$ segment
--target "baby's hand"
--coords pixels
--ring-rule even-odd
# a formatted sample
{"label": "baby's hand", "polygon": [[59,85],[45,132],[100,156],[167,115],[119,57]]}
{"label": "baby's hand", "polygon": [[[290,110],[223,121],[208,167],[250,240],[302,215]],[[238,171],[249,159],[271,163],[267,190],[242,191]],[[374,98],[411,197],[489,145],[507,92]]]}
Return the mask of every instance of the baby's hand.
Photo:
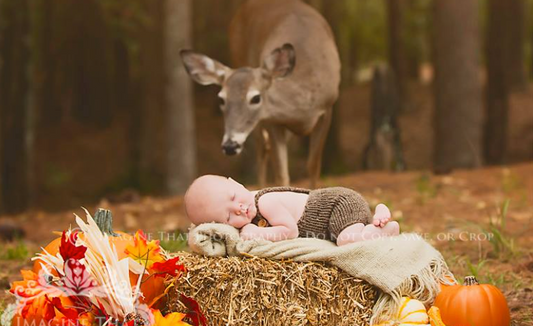
{"label": "baby's hand", "polygon": [[257,231],[256,233],[258,227],[254,224],[250,223],[241,228],[240,235],[241,239],[244,240],[250,240],[257,237]]}

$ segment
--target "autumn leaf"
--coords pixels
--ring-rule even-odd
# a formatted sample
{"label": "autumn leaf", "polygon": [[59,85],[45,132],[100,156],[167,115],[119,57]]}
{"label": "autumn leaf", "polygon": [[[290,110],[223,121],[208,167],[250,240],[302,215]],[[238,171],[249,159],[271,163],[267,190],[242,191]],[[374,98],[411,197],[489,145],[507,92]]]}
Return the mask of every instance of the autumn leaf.
{"label": "autumn leaf", "polygon": [[21,297],[28,298],[36,296],[42,292],[42,288],[39,286],[38,279],[38,275],[30,270],[20,270],[23,277],[23,281],[17,281],[13,282],[10,291],[11,293]]}
{"label": "autumn leaf", "polygon": [[61,243],[59,249],[59,251],[65,262],[70,259],[74,259],[79,260],[85,257],[85,253],[87,249],[85,246],[79,245],[81,246],[76,246],[76,242],[78,237],[78,232],[72,232],[68,238],[65,231],[64,231],[61,238]]}
{"label": "autumn leaf", "polygon": [[152,310],[152,311],[154,318],[154,322],[153,326],[191,326],[191,325],[181,320],[187,315],[180,313],[175,312],[165,315],[167,316],[163,316],[159,310]]}
{"label": "autumn leaf", "polygon": [[163,262],[158,262],[154,263],[151,269],[153,272],[155,277],[165,277],[166,275],[170,275],[175,278],[179,272],[186,272],[186,269],[184,265],[178,263],[180,257],[176,257]]}
{"label": "autumn leaf", "polygon": [[78,318],[78,312],[73,308],[68,308],[64,307],[59,297],[53,297],[50,303],[60,312],[68,319],[73,320],[77,320]]}
{"label": "autumn leaf", "polygon": [[198,303],[193,299],[182,294],[181,293],[180,300],[189,310],[186,315],[187,318],[190,318],[193,323],[194,326],[206,326],[208,325],[207,320],[203,313],[202,313]]}
{"label": "autumn leaf", "polygon": [[147,268],[151,268],[154,263],[164,261],[164,259],[161,254],[161,250],[158,240],[147,241],[146,235],[140,230],[135,233],[134,239],[134,244],[126,247],[125,252],[128,256],[143,265]]}
{"label": "autumn leaf", "polygon": [[82,326],[91,326],[93,325],[95,321],[95,317],[93,314],[89,313],[84,313],[78,316],[78,324]]}
{"label": "autumn leaf", "polygon": [[44,296],[43,306],[43,311],[44,311],[43,315],[43,319],[47,321],[54,319],[56,316],[55,308],[47,296]]}
{"label": "autumn leaf", "polygon": [[[10,292],[22,299],[19,302],[19,311],[22,317],[26,318],[30,317],[33,318],[41,316],[45,320],[52,320],[56,315],[54,306],[49,298],[45,293],[45,289],[41,283],[45,281],[40,279],[38,275],[32,271],[28,270],[20,270],[23,277],[22,281],[13,282]],[[49,287],[47,291],[50,295],[59,296],[63,294],[58,288],[57,292],[50,292]]]}
{"label": "autumn leaf", "polygon": [[[22,317],[26,318],[30,316],[42,315],[47,316],[50,312],[43,290],[42,286],[40,286],[37,274],[30,270],[20,270],[23,277],[22,281],[13,282],[10,292],[23,299],[19,301],[19,311]],[[53,313],[53,306],[52,311]]]}

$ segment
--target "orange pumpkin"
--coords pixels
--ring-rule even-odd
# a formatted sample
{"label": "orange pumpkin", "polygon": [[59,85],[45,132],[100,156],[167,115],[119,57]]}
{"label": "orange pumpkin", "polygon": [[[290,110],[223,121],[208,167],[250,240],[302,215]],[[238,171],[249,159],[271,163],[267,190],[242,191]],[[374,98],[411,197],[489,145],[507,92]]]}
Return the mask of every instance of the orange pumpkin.
{"label": "orange pumpkin", "polygon": [[[11,324],[12,326],[49,325],[61,325],[61,321],[66,317],[56,308],[52,308],[55,312],[55,317],[48,321],[44,320],[45,312],[47,309],[53,307],[51,301],[44,295],[43,290],[38,284],[38,275],[28,270],[20,270],[24,280],[13,282],[10,291],[11,293],[19,295],[27,300],[20,303],[25,305],[20,307],[22,311],[26,313],[26,318],[23,318],[21,312],[18,312],[13,318]],[[55,294],[59,299],[63,307],[68,308],[74,304],[68,297]]]}
{"label": "orange pumpkin", "polygon": [[[96,222],[102,231],[109,236],[109,240],[116,248],[118,254],[118,258],[121,259],[128,257],[126,252],[126,248],[134,244],[134,235],[119,231],[115,232],[111,229],[112,219],[110,214],[107,219],[95,217]],[[141,291],[145,297],[139,301],[150,305],[165,289],[164,278],[147,275],[143,275],[143,279],[145,279],[141,285]],[[50,242],[44,249],[47,252],[55,256],[59,251],[61,243],[61,237],[59,237]],[[33,270],[37,275],[42,268],[41,264],[43,260],[37,259],[33,266]],[[137,284],[138,279],[138,275],[130,272],[130,281],[133,287]],[[152,306],[155,308],[160,307],[163,302],[160,299],[157,303]],[[80,232],[79,236],[82,240],[84,235]],[[101,210],[99,210],[96,215],[100,214]],[[55,276],[56,272],[52,271]]]}
{"label": "orange pumpkin", "polygon": [[499,289],[492,285],[488,284],[479,284],[474,276],[467,276],[463,285],[457,285],[445,287],[437,297],[435,301],[434,305],[440,309],[442,320],[446,326],[466,326],[470,325],[497,326],[510,326],[510,312],[505,298]]}
{"label": "orange pumpkin", "polygon": [[[451,276],[447,275],[449,276],[446,276],[446,279],[451,283],[455,285],[456,284],[457,284],[456,280]],[[441,292],[444,288],[452,286],[452,285],[447,284],[443,283],[441,283],[439,284]]]}

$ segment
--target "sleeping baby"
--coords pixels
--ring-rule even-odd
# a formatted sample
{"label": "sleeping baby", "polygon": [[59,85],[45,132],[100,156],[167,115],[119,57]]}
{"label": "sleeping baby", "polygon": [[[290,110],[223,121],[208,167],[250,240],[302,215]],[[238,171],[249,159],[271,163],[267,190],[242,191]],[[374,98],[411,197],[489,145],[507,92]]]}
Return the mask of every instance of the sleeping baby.
{"label": "sleeping baby", "polygon": [[330,240],[336,242],[338,246],[360,241],[373,239],[383,236],[399,235],[399,223],[392,221],[389,209],[383,204],[377,205],[373,218],[368,204],[360,194],[348,188],[335,187],[312,190],[290,187],[278,187],[266,188],[259,191],[250,191],[233,179],[214,175],[205,175],[195,180],[188,189],[184,197],[186,212],[191,222],[197,225],[204,223],[214,222],[227,224],[239,229],[241,238],[245,240],[260,238],[272,241],[277,241],[303,237],[311,237]]}

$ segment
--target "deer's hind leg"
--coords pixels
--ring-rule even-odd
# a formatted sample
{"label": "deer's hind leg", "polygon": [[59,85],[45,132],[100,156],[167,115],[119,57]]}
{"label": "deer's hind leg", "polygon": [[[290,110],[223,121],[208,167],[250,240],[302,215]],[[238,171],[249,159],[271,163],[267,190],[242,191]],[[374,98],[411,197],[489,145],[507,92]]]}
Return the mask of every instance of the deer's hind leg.
{"label": "deer's hind leg", "polygon": [[310,136],[310,143],[308,160],[307,165],[309,175],[310,179],[310,188],[315,188],[317,182],[320,177],[322,161],[322,156],[328,132],[330,127],[332,116],[332,108],[330,108],[324,115],[320,117],[315,126]]}

